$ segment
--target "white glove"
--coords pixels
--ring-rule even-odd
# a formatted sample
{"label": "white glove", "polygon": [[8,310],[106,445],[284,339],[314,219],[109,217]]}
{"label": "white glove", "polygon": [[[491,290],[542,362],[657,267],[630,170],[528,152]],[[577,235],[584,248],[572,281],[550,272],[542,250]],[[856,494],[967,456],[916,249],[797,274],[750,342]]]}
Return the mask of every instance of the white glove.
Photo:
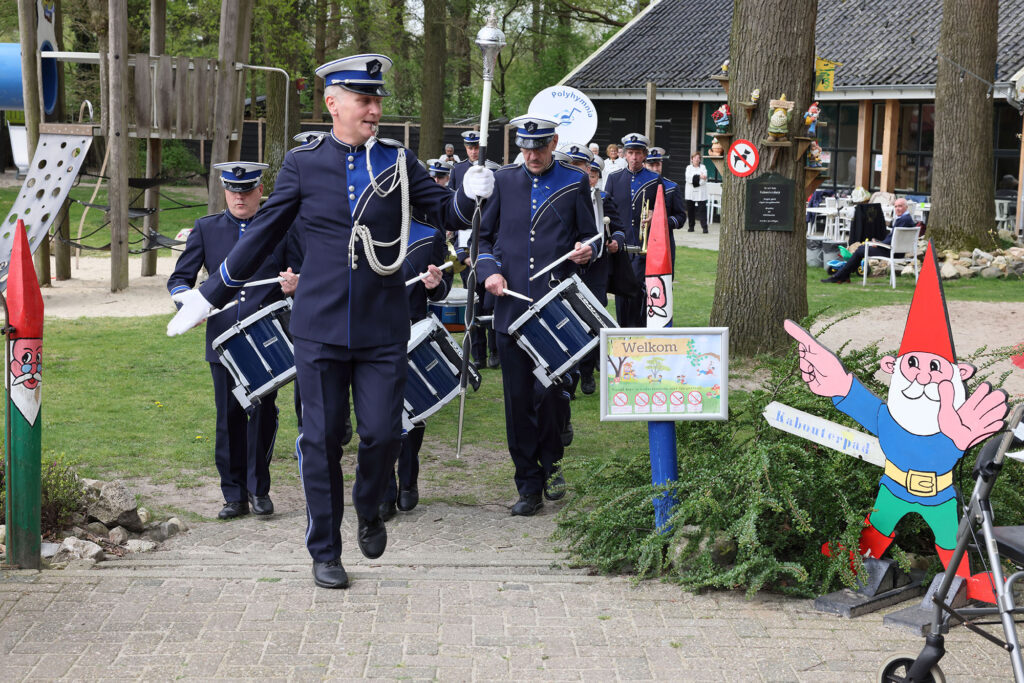
{"label": "white glove", "polygon": [[469,168],[463,178],[462,188],[465,195],[471,200],[484,199],[488,197],[492,194],[494,186],[494,172],[484,166],[479,166],[475,165]]}
{"label": "white glove", "polygon": [[212,306],[203,296],[198,289],[191,289],[178,295],[177,301],[183,304],[167,326],[167,336],[177,336],[191,329],[206,319],[212,310]]}

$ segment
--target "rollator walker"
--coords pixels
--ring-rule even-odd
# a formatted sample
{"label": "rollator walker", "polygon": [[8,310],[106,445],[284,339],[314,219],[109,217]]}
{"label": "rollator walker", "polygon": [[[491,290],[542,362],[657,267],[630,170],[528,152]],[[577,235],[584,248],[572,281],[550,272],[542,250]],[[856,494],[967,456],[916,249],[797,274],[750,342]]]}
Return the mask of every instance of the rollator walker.
{"label": "rollator walker", "polygon": [[[885,662],[879,672],[881,682],[944,683],[945,678],[938,664],[945,653],[943,634],[947,633],[952,619],[962,622],[965,627],[1004,649],[1009,654],[1015,682],[1024,683],[1024,666],[1014,616],[1024,613],[1024,607],[1016,606],[1013,594],[1014,585],[1024,576],[1024,570],[1017,571],[1004,581],[1002,559],[1010,560],[1018,567],[1024,567],[1024,526],[994,527],[990,496],[1006,456],[1024,461],[1024,404],[1016,406],[1007,422],[1008,429],[990,438],[983,446],[972,471],[975,482],[973,494],[958,527],[956,548],[944,574],[943,580],[933,598],[934,606],[930,632],[925,638],[925,646],[917,656],[897,655]],[[992,575],[997,602],[996,606],[951,608],[947,597],[964,553],[972,546],[980,551],[985,548],[981,555]],[[1002,623],[1003,640],[981,629],[980,624]],[[999,621],[976,621],[980,617],[997,616]]]}

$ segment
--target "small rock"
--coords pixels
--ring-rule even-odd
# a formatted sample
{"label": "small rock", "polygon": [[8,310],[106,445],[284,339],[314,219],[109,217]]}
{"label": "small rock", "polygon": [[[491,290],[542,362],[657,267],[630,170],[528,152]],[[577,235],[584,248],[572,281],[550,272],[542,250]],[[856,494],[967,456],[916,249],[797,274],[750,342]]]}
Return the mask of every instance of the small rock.
{"label": "small rock", "polygon": [[61,544],[42,542],[40,552],[42,558],[51,558],[61,549]]}
{"label": "small rock", "polygon": [[89,558],[83,558],[81,559],[71,560],[67,562],[65,569],[72,570],[91,570],[97,563],[96,559]]}
{"label": "small rock", "polygon": [[955,261],[954,265],[961,266],[967,268],[972,267],[973,263],[970,258],[962,258]]}
{"label": "small rock", "polygon": [[164,524],[155,524],[146,530],[144,534],[145,537],[156,543],[160,543],[167,539],[168,535]]}
{"label": "small rock", "polygon": [[977,265],[979,264],[986,265],[992,261],[993,255],[980,249],[975,248],[971,256],[973,262]]}
{"label": "small rock", "polygon": [[147,552],[156,548],[157,544],[151,541],[143,539],[131,539],[124,544],[129,552]]}
{"label": "small rock", "polygon": [[1005,271],[1008,262],[1005,256],[1001,255],[995,257],[992,262],[992,266],[998,267],[1002,270]]}
{"label": "small rock", "polygon": [[940,276],[942,280],[952,280],[960,277],[959,273],[954,265],[948,261],[944,261],[940,269]]}
{"label": "small rock", "polygon": [[913,264],[907,263],[900,272],[900,276],[905,277],[913,277],[917,274],[915,268]]}
{"label": "small rock", "polygon": [[1003,275],[1002,271],[998,268],[994,266],[989,266],[982,269],[980,273],[981,277],[987,279],[993,279],[1001,277]]}
{"label": "small rock", "polygon": [[123,545],[129,538],[129,532],[122,527],[118,526],[111,530],[108,535],[109,540],[116,545]]}
{"label": "small rock", "polygon": [[1020,261],[1015,261],[1010,264],[1008,268],[1008,272],[1012,271],[1018,275],[1024,274],[1024,260]]}
{"label": "small rock", "polygon": [[104,559],[104,553],[101,547],[93,542],[84,540],[74,537],[67,537],[61,544],[58,551],[53,557],[53,562],[66,562],[79,559],[92,559],[98,561]]}
{"label": "small rock", "polygon": [[183,532],[188,530],[189,528],[186,522],[176,517],[173,517],[168,520],[168,524],[175,524],[178,526],[179,532]]}
{"label": "small rock", "polygon": [[1012,242],[1014,241],[1014,235],[1008,229],[1002,228],[997,231],[997,234],[1000,240]]}
{"label": "small rock", "polygon": [[152,516],[150,512],[146,507],[140,507],[136,510],[141,523],[144,525],[148,524],[151,520]]}
{"label": "small rock", "polygon": [[97,536],[105,537],[109,534],[109,530],[107,526],[100,522],[92,522],[85,526],[85,530]]}
{"label": "small rock", "polygon": [[972,255],[973,254],[969,251],[960,251],[959,254],[960,258],[963,258],[970,259]]}
{"label": "small rock", "polygon": [[967,279],[973,276],[974,274],[969,268],[958,264],[957,263],[954,267],[961,278]]}
{"label": "small rock", "polygon": [[98,494],[95,493],[95,484],[91,483],[84,488],[87,499],[86,513],[90,519],[99,521],[109,528],[118,525],[134,531],[140,531],[144,530],[144,525],[139,518],[135,498],[125,483],[119,479],[102,485]]}

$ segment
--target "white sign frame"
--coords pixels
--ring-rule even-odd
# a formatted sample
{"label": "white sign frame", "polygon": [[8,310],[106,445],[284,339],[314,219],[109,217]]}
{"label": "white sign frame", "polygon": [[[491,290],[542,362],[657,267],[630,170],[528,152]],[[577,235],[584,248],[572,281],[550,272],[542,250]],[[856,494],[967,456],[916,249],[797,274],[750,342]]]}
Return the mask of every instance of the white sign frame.
{"label": "white sign frame", "polygon": [[[603,328],[600,333],[599,354],[600,380],[600,421],[671,421],[728,420],[728,328],[722,327],[653,328]],[[686,374],[675,375],[675,365],[685,363],[688,368],[696,368],[689,356],[675,351],[668,353],[669,360],[660,359],[669,369],[669,376],[677,378],[663,383],[661,375],[648,386],[640,382],[637,386],[612,389],[611,384],[622,384],[609,374],[609,347],[614,340],[624,339],[639,344],[638,349],[643,351],[645,342],[657,344],[660,339],[674,342],[675,338],[696,338],[696,343],[711,350],[695,356],[708,357],[709,364],[719,365],[710,373],[699,371],[698,375],[708,375],[707,383],[719,378],[718,384],[706,386],[677,381]],[[707,412],[691,410],[685,398],[692,393],[704,393],[696,405],[703,407],[703,396],[720,401],[717,410]],[[639,410],[635,399],[642,394],[643,400]],[[638,353],[637,358],[643,358],[655,353]],[[677,394],[681,394],[683,401],[677,401]]]}

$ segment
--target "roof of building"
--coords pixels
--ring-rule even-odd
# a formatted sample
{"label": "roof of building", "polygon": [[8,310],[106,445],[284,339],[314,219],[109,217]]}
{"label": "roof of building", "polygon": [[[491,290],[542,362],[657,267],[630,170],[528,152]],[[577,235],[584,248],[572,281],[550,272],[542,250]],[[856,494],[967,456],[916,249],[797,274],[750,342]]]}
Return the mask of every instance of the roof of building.
{"label": "roof of building", "polygon": [[[733,3],[722,0],[656,0],[565,78],[563,84],[588,91],[602,90],[643,89],[648,81],[654,81],[660,89],[722,89],[709,75],[717,73],[728,55]],[[840,91],[843,87],[933,85],[936,80],[936,58],[941,19],[938,3],[915,0],[887,0],[881,13],[877,3],[864,0],[819,0],[816,39],[816,55],[843,64],[835,71],[835,88]],[[1006,81],[1024,65],[1024,0],[999,0],[998,81]]]}

